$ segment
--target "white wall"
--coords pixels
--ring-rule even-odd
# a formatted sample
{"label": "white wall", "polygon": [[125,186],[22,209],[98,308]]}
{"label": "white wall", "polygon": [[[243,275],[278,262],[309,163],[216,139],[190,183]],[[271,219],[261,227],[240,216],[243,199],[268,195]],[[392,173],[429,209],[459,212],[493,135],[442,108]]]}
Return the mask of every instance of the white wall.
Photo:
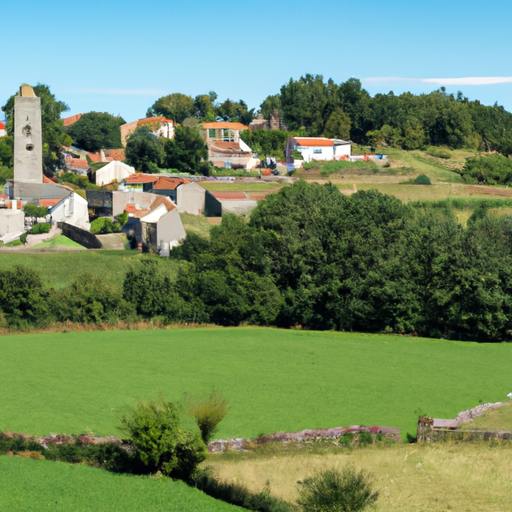
{"label": "white wall", "polygon": [[311,146],[303,147],[298,145],[297,149],[303,156],[304,161],[309,163],[313,160],[333,160],[334,154],[334,150],[333,146],[317,146],[319,147]]}
{"label": "white wall", "polygon": [[195,182],[187,184],[182,184],[177,187],[176,194],[176,201],[179,213],[186,213],[194,215],[202,215],[205,208],[205,189]]}
{"label": "white wall", "polygon": [[0,237],[9,233],[19,233],[24,231],[24,223],[25,215],[21,210],[3,209],[3,207],[0,211]]}
{"label": "white wall", "polygon": [[52,222],[64,222],[86,230],[90,230],[90,227],[88,211],[88,204],[86,200],[77,194],[73,192],[66,197],[51,209],[51,216]]}
{"label": "white wall", "polygon": [[351,145],[349,142],[348,144],[336,145],[334,147],[334,156],[337,160],[338,159],[343,156],[347,156],[350,157],[351,155]]}
{"label": "white wall", "polygon": [[136,173],[134,168],[122,162],[114,161],[108,164],[100,169],[96,171],[95,176],[96,185],[102,186],[111,183],[115,181],[119,182],[125,179],[130,175]]}

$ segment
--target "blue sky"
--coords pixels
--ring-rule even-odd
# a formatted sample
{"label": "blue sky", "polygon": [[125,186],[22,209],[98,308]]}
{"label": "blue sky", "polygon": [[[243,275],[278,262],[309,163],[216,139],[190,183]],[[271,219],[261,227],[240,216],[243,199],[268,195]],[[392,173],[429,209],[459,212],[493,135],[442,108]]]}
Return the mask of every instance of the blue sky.
{"label": "blue sky", "polygon": [[2,5],[2,28],[3,50],[1,54],[0,105],[24,83],[49,85],[56,97],[70,105],[69,115],[92,110],[121,115],[128,121],[144,117],[147,109],[158,97],[174,92],[197,95],[214,89],[222,102],[225,98],[240,99],[257,108],[267,95],[277,93],[284,83],[307,73],[320,74],[339,83],[351,77],[359,78],[370,93],[430,92],[444,85],[449,92],[462,91],[465,96],[490,104],[497,102],[512,112],[512,68],[510,64],[512,4],[510,0],[479,2],[472,0],[387,0],[316,0],[245,0],[225,2],[203,0],[103,1],[72,2],[60,0],[27,0]]}

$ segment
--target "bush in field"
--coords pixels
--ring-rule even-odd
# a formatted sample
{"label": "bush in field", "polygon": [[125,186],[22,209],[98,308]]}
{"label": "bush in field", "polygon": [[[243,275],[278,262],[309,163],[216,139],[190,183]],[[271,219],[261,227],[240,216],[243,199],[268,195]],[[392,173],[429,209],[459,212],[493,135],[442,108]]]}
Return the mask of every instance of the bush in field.
{"label": "bush in field", "polygon": [[2,310],[9,327],[19,328],[23,328],[34,325],[42,326],[51,323],[52,320],[49,307],[47,302],[48,292],[44,289],[42,281],[38,273],[31,269],[21,266],[16,266],[10,269],[0,270],[0,310]]}
{"label": "bush in field", "polygon": [[512,180],[512,160],[499,154],[492,154],[490,155],[468,158],[462,170],[462,174],[466,182],[475,182],[488,185],[503,184],[509,184]]}
{"label": "bush in field", "polygon": [[413,184],[427,185],[431,185],[431,181],[429,177],[427,175],[423,174],[421,174],[413,180]]}
{"label": "bush in field", "polygon": [[35,225],[29,230],[28,234],[33,234],[35,235],[49,233],[51,229],[51,224],[47,223],[39,223]]}
{"label": "bush in field", "polygon": [[159,471],[163,474],[175,478],[188,479],[196,469],[197,465],[204,460],[206,453],[206,447],[201,437],[200,431],[192,418],[186,414],[182,406],[176,403],[165,401],[162,397],[157,401],[138,402],[132,411],[122,416],[120,430],[128,434],[128,440],[135,450],[134,457],[140,461],[149,473],[155,473]]}
{"label": "bush in field", "polygon": [[218,430],[218,425],[224,418],[229,410],[228,401],[219,393],[214,391],[207,396],[201,397],[194,397],[186,396],[185,405],[186,412],[195,418],[198,426],[201,432],[201,437],[206,445]]}
{"label": "bush in field", "polygon": [[373,505],[378,500],[378,492],[372,490],[372,478],[364,471],[357,472],[353,467],[346,467],[340,471],[335,469],[327,469],[305,479],[299,486],[299,498],[298,503],[304,512],[355,512],[362,511]]}

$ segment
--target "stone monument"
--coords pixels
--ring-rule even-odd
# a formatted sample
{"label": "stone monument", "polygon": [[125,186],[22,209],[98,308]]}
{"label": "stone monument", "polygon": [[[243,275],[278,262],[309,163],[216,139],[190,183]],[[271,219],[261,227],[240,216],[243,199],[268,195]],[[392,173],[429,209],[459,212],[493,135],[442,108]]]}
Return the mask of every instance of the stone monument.
{"label": "stone monument", "polygon": [[14,183],[13,198],[24,200],[30,200],[41,197],[41,192],[43,180],[42,163],[43,156],[41,114],[41,100],[35,94],[31,86],[25,84],[20,87],[20,93],[15,97],[14,114]]}

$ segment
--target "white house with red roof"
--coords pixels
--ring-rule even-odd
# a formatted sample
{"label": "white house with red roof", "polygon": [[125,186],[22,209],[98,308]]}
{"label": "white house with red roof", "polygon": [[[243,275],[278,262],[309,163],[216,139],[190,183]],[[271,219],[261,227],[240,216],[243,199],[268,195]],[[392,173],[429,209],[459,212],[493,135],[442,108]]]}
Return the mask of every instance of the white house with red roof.
{"label": "white house with red roof", "polygon": [[254,157],[251,148],[244,142],[240,136],[241,132],[250,128],[240,123],[234,122],[221,121],[219,122],[206,122],[202,124],[204,138],[208,148],[208,159],[215,165],[219,167],[242,167],[246,169],[254,169],[260,161]]}
{"label": "white house with red roof", "polygon": [[0,120],[0,137],[2,137],[6,135],[6,128],[4,122],[1,122]]}
{"label": "white house with red roof", "polygon": [[293,151],[295,150],[302,154],[302,160],[309,163],[313,160],[331,161],[334,160],[345,160],[350,158],[351,154],[351,141],[346,141],[339,139],[330,139],[322,137],[292,137],[287,140],[286,154],[287,162],[292,162],[297,159],[293,159]]}

